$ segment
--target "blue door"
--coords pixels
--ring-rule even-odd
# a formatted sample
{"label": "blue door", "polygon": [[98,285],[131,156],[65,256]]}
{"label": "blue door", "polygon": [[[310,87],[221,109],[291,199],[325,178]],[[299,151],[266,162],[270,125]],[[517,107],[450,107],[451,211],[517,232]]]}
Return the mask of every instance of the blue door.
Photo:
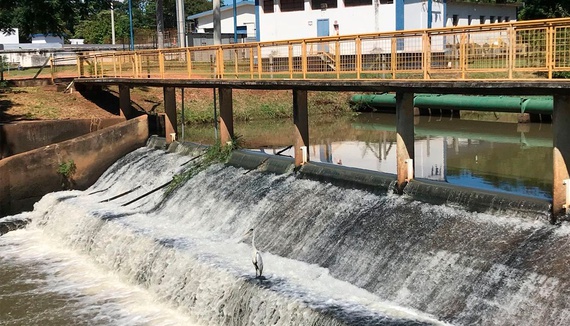
{"label": "blue door", "polygon": [[[325,36],[329,36],[329,19],[318,19],[317,22],[317,37]],[[318,51],[323,52],[328,52],[328,45],[318,43]]]}
{"label": "blue door", "polygon": [[317,37],[324,36],[329,36],[329,19],[318,19],[317,22]]}

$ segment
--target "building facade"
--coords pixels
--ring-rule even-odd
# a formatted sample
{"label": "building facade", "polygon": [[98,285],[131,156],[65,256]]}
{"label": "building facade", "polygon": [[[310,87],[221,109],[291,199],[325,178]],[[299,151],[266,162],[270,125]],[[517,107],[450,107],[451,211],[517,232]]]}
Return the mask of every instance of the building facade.
{"label": "building facade", "polygon": [[[247,33],[248,40],[257,41],[269,41],[318,37],[323,36],[359,34],[400,30],[404,30],[485,24],[500,22],[516,21],[517,4],[506,4],[437,0],[256,0],[239,2],[236,7],[238,32]],[[207,32],[213,30],[213,10],[187,17],[195,32]],[[221,7],[221,33],[234,33],[233,5]]]}

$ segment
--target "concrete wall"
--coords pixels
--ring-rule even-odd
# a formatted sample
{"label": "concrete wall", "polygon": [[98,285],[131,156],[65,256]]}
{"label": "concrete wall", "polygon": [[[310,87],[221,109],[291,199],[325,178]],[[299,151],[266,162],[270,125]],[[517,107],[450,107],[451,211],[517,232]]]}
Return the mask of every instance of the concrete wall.
{"label": "concrete wall", "polygon": [[26,121],[0,125],[0,159],[17,154],[84,135],[119,123],[126,120],[118,117],[107,119],[80,119],[64,120],[42,121]]}
{"label": "concrete wall", "polygon": [[104,171],[118,159],[133,150],[145,144],[149,136],[148,119],[146,115],[83,136],[9,157],[0,161],[0,217],[26,210],[31,210],[35,202],[47,193],[62,190],[67,182],[57,171],[61,163],[73,160],[76,166],[76,172],[71,178],[69,184],[75,189],[85,189],[96,181]]}

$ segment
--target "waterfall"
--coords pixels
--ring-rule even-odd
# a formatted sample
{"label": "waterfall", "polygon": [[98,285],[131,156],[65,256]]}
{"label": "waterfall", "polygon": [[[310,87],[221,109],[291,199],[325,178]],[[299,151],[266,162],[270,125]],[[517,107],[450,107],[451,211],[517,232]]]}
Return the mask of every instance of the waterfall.
{"label": "waterfall", "polygon": [[[172,152],[142,147],[117,162],[88,190],[51,193],[36,204],[33,212],[20,215],[32,222],[25,228],[0,237],[0,242],[30,232],[40,232],[69,250],[79,254],[105,272],[118,276],[123,284],[139,287],[156,301],[202,325],[324,325],[511,324],[523,325],[570,323],[569,284],[566,268],[570,253],[568,225],[552,226],[541,220],[522,219],[509,212],[492,214],[470,212],[461,208],[421,203],[405,196],[383,195],[355,189],[340,188],[332,184],[298,178],[292,173],[281,175],[257,172],[219,164],[209,167],[172,192],[163,189],[130,204],[131,200],[164,184],[190,165],[183,149]],[[250,258],[251,245],[241,236],[252,227],[256,227],[256,244],[264,259],[264,279],[257,279]]]}

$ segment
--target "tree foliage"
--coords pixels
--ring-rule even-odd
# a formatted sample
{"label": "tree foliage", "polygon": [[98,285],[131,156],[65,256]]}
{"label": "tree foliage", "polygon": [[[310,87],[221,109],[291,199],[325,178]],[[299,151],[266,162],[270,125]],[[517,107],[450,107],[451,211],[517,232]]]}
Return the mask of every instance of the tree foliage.
{"label": "tree foliage", "polygon": [[62,36],[67,34],[72,31],[77,21],[77,9],[83,5],[80,0],[2,0],[0,6],[0,30],[7,31],[13,28],[18,28],[20,33],[20,38],[25,40],[30,38],[31,34],[52,34]]}
{"label": "tree foliage", "polygon": [[524,2],[524,6],[519,10],[519,19],[522,20],[540,19],[553,18],[557,18],[566,17],[570,16],[570,0],[528,0]]}

